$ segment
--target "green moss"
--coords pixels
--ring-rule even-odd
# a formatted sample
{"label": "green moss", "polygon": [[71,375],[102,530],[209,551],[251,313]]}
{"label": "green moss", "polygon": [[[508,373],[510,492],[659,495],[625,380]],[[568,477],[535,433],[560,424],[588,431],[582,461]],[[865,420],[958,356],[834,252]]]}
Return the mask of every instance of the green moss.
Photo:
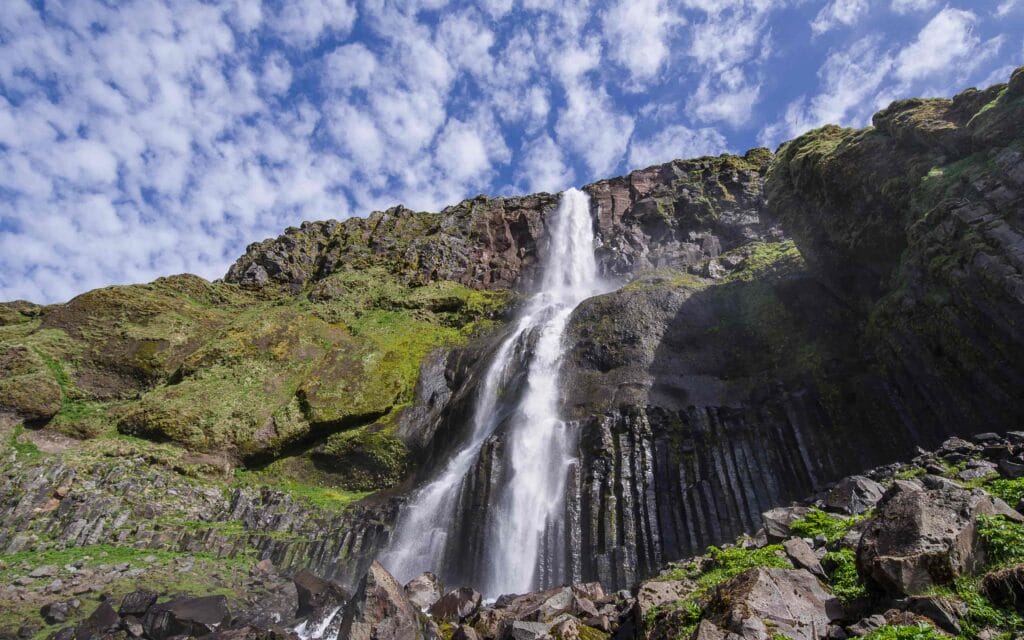
{"label": "green moss", "polygon": [[630,282],[622,288],[622,291],[639,291],[651,289],[672,288],[683,288],[697,290],[705,289],[709,286],[709,282],[699,277],[684,271],[668,268],[643,270]]}
{"label": "green moss", "polygon": [[235,470],[233,486],[257,486],[271,488],[288,494],[298,500],[327,511],[340,512],[372,493],[367,491],[352,491],[332,485],[333,478],[316,475],[315,470],[301,470],[297,472],[295,459],[285,459],[276,462],[262,470]]}
{"label": "green moss", "polygon": [[810,511],[806,516],[793,522],[790,527],[791,531],[799,537],[813,538],[819,535],[823,535],[829,543],[835,542],[843,537],[855,525],[867,516],[844,517],[826,513],[816,508]]}
{"label": "green moss", "polygon": [[868,634],[864,636],[865,640],[942,640],[946,637],[932,626],[924,623],[914,625],[884,625],[872,631]]}
{"label": "green moss", "polygon": [[314,451],[313,460],[330,470],[344,472],[344,485],[351,490],[375,490],[393,485],[402,478],[406,470],[408,455],[408,448],[394,433],[393,428],[380,424],[374,424],[369,426],[334,434]]}
{"label": "green moss", "polygon": [[804,267],[804,260],[795,244],[789,240],[779,242],[754,242],[732,252],[743,256],[743,262],[740,268],[727,275],[723,280],[724,282],[741,281],[749,281],[759,278],[772,271],[790,271]]}

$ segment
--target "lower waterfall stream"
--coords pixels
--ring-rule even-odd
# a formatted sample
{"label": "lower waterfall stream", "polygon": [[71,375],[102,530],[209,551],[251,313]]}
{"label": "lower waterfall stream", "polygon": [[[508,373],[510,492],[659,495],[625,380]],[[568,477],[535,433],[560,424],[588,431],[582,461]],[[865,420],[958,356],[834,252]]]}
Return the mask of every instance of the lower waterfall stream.
{"label": "lower waterfall stream", "polygon": [[[607,290],[599,276],[594,255],[595,240],[588,196],[575,188],[564,192],[550,225],[550,241],[539,289],[533,294],[513,329],[496,351],[477,392],[469,438],[432,479],[417,490],[402,511],[391,540],[379,559],[402,583],[425,571],[435,571],[448,581],[452,575],[490,595],[527,592],[541,585],[540,571],[544,541],[559,538],[551,533],[564,526],[562,514],[567,476],[575,460],[576,437],[571,426],[560,419],[560,369],[563,353],[563,337],[570,315],[581,301]],[[461,495],[470,483],[482,451],[500,430],[503,439],[500,468],[494,470],[494,488],[481,515],[486,519],[477,529],[482,539],[470,545],[453,538]],[[526,374],[511,411],[498,411],[510,381]],[[565,570],[556,566],[546,568],[544,582],[562,582]],[[466,547],[481,548],[480,560],[466,568]]]}

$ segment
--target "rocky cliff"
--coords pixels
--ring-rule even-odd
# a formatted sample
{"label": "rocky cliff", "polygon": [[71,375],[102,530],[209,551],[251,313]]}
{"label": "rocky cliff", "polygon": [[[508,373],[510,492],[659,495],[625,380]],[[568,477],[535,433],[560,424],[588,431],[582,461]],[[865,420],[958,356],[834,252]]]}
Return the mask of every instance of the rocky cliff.
{"label": "rocky cliff", "polygon": [[[822,127],[769,152],[676,161],[589,185],[600,269],[619,288],[580,304],[570,322],[563,409],[578,434],[578,461],[570,478],[564,526],[546,542],[544,581],[601,581],[609,588],[629,587],[672,561],[757,528],[760,513],[847,474],[899,458],[947,437],[1016,427],[1024,416],[1024,330],[1024,241],[1021,236],[1024,183],[1024,68],[1006,84],[945,99],[899,101],[877,115],[868,130]],[[305,224],[250,247],[218,283],[186,275],[88,292],[63,305],[0,304],[0,419],[6,450],[0,497],[0,554],[43,553],[100,544],[232,557],[269,556],[287,570],[309,565],[354,587],[386,537],[403,495],[432,473],[463,440],[477,383],[547,251],[547,220],[560,198],[555,194],[472,199],[433,214],[395,208],[363,218]],[[488,507],[489,479],[503,447],[500,434],[487,444],[463,496],[461,527],[452,537],[471,554]],[[186,504],[155,516],[139,516],[149,472]],[[140,524],[139,517],[168,518],[163,529]],[[265,513],[292,514],[266,525]],[[175,531],[172,523],[207,523]]]}

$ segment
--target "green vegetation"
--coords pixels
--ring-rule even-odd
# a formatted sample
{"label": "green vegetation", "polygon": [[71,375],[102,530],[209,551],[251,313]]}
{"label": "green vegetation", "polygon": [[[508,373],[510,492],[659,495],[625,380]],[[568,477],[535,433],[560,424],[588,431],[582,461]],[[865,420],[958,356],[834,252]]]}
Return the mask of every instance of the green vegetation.
{"label": "green vegetation", "polygon": [[835,596],[845,603],[849,603],[868,596],[868,591],[857,570],[856,563],[856,554],[852,549],[842,548],[836,551],[827,552],[822,560],[822,565],[826,570],[832,590]]}
{"label": "green vegetation", "polygon": [[864,636],[864,640],[943,640],[946,636],[941,633],[932,626],[924,623],[914,625],[884,625]]}
{"label": "green vegetation", "polygon": [[712,546],[707,549],[707,556],[710,561],[706,564],[694,562],[672,568],[657,578],[661,580],[693,580],[705,591],[722,583],[740,574],[749,569],[761,567],[774,568],[792,568],[792,565],[785,556],[781,545],[775,544],[760,548],[748,549],[737,546],[722,548]]}
{"label": "green vegetation", "polygon": [[819,509],[814,508],[806,516],[793,522],[790,526],[792,533],[800,537],[813,538],[819,535],[823,535],[829,543],[835,542],[843,537],[855,525],[867,516],[844,517],[826,513]]}
{"label": "green vegetation", "polygon": [[1024,561],[1024,525],[1012,521],[1003,516],[978,516],[978,532],[985,546],[988,556],[989,563],[996,566],[1016,562]]}
{"label": "green vegetation", "polygon": [[1024,499],[1024,478],[1008,479],[1010,478],[998,478],[984,482],[982,486],[989,493],[1001,499],[1012,507],[1016,507],[1019,502]]}
{"label": "green vegetation", "polygon": [[32,442],[25,442],[22,440],[25,430],[23,426],[19,424],[14,427],[7,436],[7,447],[14,451],[17,461],[30,461],[38,459],[42,454],[39,450]]}
{"label": "green vegetation", "polygon": [[804,260],[795,244],[790,240],[779,242],[754,242],[733,252],[744,256],[741,267],[724,278],[724,282],[739,281],[752,281],[774,271],[787,271],[804,267]]}
{"label": "green vegetation", "polygon": [[977,578],[963,576],[955,579],[953,595],[962,600],[968,609],[968,614],[962,621],[963,632],[961,637],[971,640],[979,638],[982,631],[986,629],[997,629],[1000,633],[999,638],[1009,638],[1012,633],[1024,630],[1024,619],[1014,611],[997,607],[979,592],[979,582]]}
{"label": "green vegetation", "polygon": [[[288,458],[277,461],[263,470],[235,470],[233,486],[246,486],[267,487],[284,492],[299,500],[325,510],[337,512],[344,510],[372,493],[368,491],[351,491],[330,485],[332,478],[328,476],[316,476],[314,471],[305,470],[303,461]],[[298,476],[305,477],[310,481],[304,482],[294,478]],[[296,468],[303,469],[296,472]]]}
{"label": "green vegetation", "polygon": [[639,273],[625,286],[620,290],[628,292],[665,288],[684,288],[696,290],[704,289],[709,286],[709,282],[686,271],[668,268],[648,269]]}

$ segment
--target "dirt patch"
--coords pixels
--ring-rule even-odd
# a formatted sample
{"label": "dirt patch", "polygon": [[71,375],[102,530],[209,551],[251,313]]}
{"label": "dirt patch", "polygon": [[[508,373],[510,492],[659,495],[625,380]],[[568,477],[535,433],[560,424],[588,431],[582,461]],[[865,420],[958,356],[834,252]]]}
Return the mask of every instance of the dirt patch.
{"label": "dirt patch", "polygon": [[77,448],[82,445],[80,441],[61,434],[50,431],[42,430],[26,430],[22,438],[30,442],[38,448],[41,452],[51,454],[60,453],[70,449]]}

